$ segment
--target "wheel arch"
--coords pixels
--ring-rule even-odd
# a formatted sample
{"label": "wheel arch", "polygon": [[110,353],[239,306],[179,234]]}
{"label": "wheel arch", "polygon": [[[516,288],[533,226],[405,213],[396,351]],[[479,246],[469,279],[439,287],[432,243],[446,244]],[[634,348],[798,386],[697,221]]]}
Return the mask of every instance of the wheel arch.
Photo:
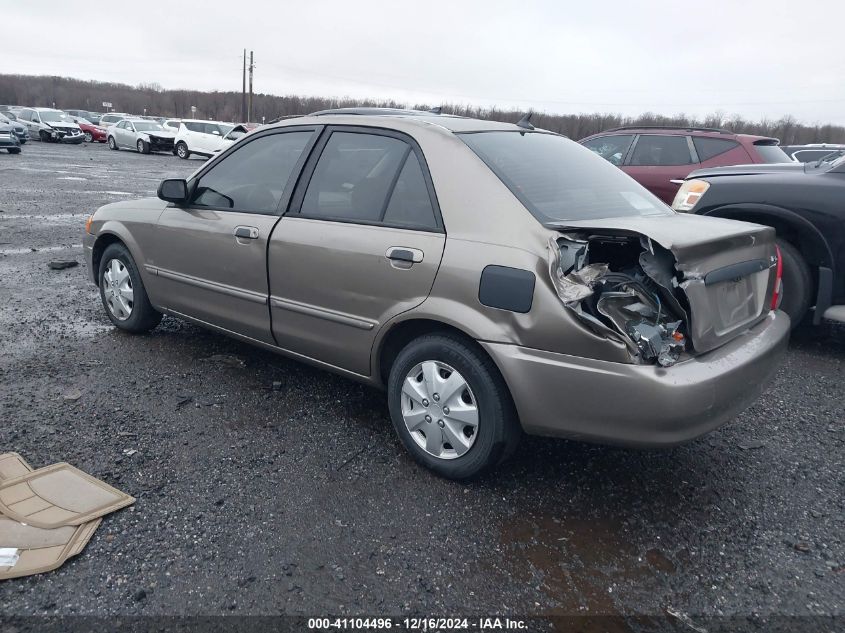
{"label": "wheel arch", "polygon": [[92,271],[95,282],[99,285],[99,266],[105,249],[112,244],[119,243],[127,249],[135,262],[145,287],[149,287],[148,280],[149,274],[144,265],[144,259],[137,243],[119,223],[113,222],[106,222],[98,233],[92,248]]}
{"label": "wheel arch", "polygon": [[801,253],[807,263],[816,270],[820,267],[834,268],[834,257],[829,245],[819,230],[810,222],[793,211],[772,205],[760,204],[737,204],[717,207],[706,211],[701,215],[746,221],[769,226],[775,229],[778,236],[793,244]]}
{"label": "wheel arch", "polygon": [[418,337],[436,333],[443,333],[458,337],[465,342],[471,345],[493,361],[494,365],[499,369],[495,362],[473,336],[456,325],[426,317],[412,317],[407,319],[388,325],[375,343],[372,361],[373,371],[372,376],[374,381],[382,386],[386,385],[391,366],[402,349],[410,342]]}

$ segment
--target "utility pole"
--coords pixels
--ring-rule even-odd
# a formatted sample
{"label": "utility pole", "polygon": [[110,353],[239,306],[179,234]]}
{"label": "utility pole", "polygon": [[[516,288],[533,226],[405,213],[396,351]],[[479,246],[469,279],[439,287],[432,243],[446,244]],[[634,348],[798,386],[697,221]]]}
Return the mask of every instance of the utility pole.
{"label": "utility pole", "polygon": [[241,121],[246,122],[246,109],[247,111],[246,102],[246,49],[244,49],[243,54],[243,62],[242,85],[242,93],[241,116]]}
{"label": "utility pole", "polygon": [[247,122],[252,122],[252,112],[253,90],[253,79],[254,59],[253,55],[255,51],[250,51],[249,76],[249,97],[248,101]]}

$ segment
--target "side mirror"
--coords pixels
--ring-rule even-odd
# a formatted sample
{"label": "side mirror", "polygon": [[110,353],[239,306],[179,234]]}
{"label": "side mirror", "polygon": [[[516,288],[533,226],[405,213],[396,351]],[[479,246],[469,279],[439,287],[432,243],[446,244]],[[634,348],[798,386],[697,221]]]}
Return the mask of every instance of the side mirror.
{"label": "side mirror", "polygon": [[157,194],[158,198],[165,201],[177,204],[183,204],[187,202],[188,198],[188,192],[187,181],[183,179],[164,179],[158,187]]}

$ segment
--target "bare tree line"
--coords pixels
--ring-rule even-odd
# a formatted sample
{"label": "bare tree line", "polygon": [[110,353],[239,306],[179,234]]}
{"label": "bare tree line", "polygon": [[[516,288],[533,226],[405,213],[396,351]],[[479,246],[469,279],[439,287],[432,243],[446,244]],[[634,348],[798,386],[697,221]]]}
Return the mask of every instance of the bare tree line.
{"label": "bare tree line", "polygon": [[[134,86],[53,76],[33,76],[0,74],[0,104],[82,109],[102,112],[102,102],[111,102],[115,111],[165,116],[192,117],[192,105],[197,108],[195,117],[229,121],[241,121],[241,93],[236,91],[208,92],[185,90],[166,90],[154,83]],[[803,124],[788,114],[776,120],[766,119],[755,121],[718,111],[702,119],[681,113],[671,117],[648,112],[635,117],[603,113],[553,114],[536,112],[531,119],[535,125],[578,139],[604,130],[626,125],[695,126],[724,128],[735,132],[777,137],[784,144],[821,143],[845,143],[845,127],[819,124],[811,125]],[[442,106],[443,112],[486,119],[515,122],[526,113],[512,109],[488,108],[447,104],[406,104],[391,100],[283,96],[256,94],[253,98],[253,120],[259,122],[331,108],[355,106],[410,107],[428,109],[435,105]]]}

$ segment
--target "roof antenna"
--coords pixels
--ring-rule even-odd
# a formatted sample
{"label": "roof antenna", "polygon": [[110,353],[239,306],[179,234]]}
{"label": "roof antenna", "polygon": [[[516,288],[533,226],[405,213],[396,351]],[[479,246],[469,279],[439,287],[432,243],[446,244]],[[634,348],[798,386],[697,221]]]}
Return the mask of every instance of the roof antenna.
{"label": "roof antenna", "polygon": [[438,115],[442,114],[442,106],[437,106],[435,107],[430,109],[429,112]]}
{"label": "roof antenna", "polygon": [[516,124],[518,126],[524,129],[530,130],[534,130],[536,128],[530,123],[530,119],[533,113],[530,111],[524,115]]}

